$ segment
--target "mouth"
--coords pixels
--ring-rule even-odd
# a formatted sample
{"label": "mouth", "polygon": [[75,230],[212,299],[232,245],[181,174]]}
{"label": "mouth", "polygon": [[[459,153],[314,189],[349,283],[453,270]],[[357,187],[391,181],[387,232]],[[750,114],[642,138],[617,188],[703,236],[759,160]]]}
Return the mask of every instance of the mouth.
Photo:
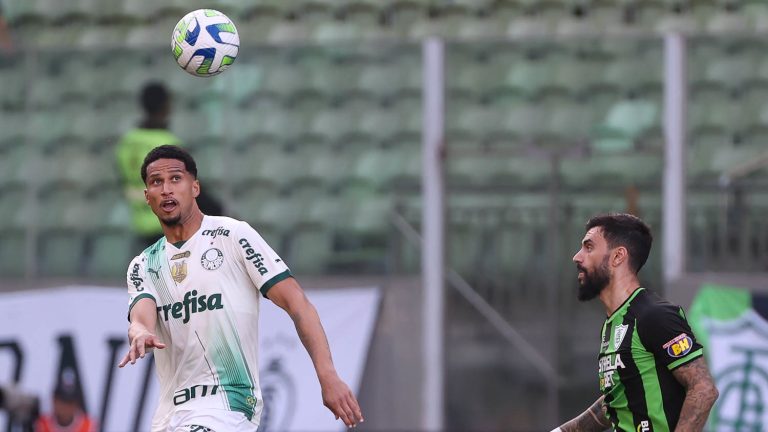
{"label": "mouth", "polygon": [[176,200],[172,199],[166,199],[168,200],[163,200],[160,205],[160,207],[163,211],[167,212],[171,212],[175,210],[177,208],[178,204]]}

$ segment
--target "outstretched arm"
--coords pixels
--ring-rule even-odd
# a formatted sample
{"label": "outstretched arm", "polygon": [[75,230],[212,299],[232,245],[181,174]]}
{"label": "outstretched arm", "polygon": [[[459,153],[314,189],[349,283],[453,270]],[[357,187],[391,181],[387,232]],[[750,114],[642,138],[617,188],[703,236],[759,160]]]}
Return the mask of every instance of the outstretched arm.
{"label": "outstretched arm", "polygon": [[700,357],[673,370],[672,374],[687,391],[675,432],[702,431],[705,425],[711,409],[719,394],[707,367],[704,357]]}
{"label": "outstretched arm", "polygon": [[266,296],[274,303],[286,311],[294,322],[297,332],[312,360],[321,386],[324,405],[328,408],[350,428],[363,420],[362,414],[358,402],[347,385],[340,379],[334,367],[327,339],[316,310],[307,298],[295,278],[290,277],[279,282],[269,289]]}
{"label": "outstretched arm", "polygon": [[602,432],[610,427],[610,423],[605,414],[603,406],[603,396],[601,396],[591,407],[575,418],[562,425],[553,431],[572,432]]}
{"label": "outstretched arm", "polygon": [[136,360],[144,357],[149,349],[154,348],[165,349],[165,344],[161,342],[155,334],[149,330],[155,328],[157,316],[156,311],[155,301],[148,298],[142,298],[131,308],[130,319],[131,323],[128,330],[129,348],[128,352],[119,363],[118,366],[122,368],[128,363],[135,364]]}

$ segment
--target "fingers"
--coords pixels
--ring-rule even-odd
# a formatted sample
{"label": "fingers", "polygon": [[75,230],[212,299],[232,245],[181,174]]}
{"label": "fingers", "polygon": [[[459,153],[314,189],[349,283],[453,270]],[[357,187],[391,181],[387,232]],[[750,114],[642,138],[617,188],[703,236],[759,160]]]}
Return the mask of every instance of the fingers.
{"label": "fingers", "polygon": [[147,337],[136,337],[129,348],[128,352],[118,364],[118,367],[123,367],[129,363],[134,365],[138,359],[143,358],[148,352],[147,348],[155,348],[162,349],[167,346],[152,335]]}
{"label": "fingers", "polygon": [[121,360],[118,364],[118,367],[122,368],[123,367],[130,361],[129,355],[127,353]]}
{"label": "fingers", "polygon": [[155,348],[161,349],[165,348],[166,345],[158,340],[157,338],[152,338],[151,341],[151,346],[149,342],[148,341],[147,345]]}
{"label": "fingers", "polygon": [[351,424],[346,424],[349,426],[354,426],[364,421],[361,410],[357,401],[353,394],[349,391],[345,399],[344,407],[348,417],[351,421]]}
{"label": "fingers", "polygon": [[341,419],[347,427],[354,427],[359,423],[364,421],[362,413],[356,400],[350,391],[346,391],[348,392],[338,400],[327,404],[328,408],[332,411],[337,419]]}

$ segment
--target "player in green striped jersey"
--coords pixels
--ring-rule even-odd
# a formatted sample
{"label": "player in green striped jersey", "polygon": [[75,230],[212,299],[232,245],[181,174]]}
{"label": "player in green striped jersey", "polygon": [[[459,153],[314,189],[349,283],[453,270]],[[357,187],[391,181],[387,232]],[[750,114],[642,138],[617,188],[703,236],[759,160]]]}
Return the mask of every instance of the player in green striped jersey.
{"label": "player in green striped jersey", "polygon": [[598,367],[599,384],[602,396],[584,413],[559,427],[554,431],[602,431],[611,427],[618,431],[638,432],[687,431],[702,431],[718,393],[703,357],[703,348],[697,342],[687,322],[683,310],[641,287],[637,274],[647,260],[653,242],[650,228],[639,218],[626,214],[610,214],[593,217],[587,224],[581,248],[573,258],[578,270],[578,298],[583,302],[598,297],[606,308],[607,318],[602,328]]}

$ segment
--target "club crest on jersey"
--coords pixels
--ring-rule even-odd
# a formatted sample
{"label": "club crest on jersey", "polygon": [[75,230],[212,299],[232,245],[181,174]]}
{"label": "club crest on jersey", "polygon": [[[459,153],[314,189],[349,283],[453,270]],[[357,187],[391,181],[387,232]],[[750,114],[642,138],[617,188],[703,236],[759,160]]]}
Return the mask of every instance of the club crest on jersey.
{"label": "club crest on jersey", "polygon": [[175,262],[171,268],[171,273],[172,277],[177,283],[181,283],[185,279],[187,275],[187,265],[185,260],[180,262]]}
{"label": "club crest on jersey", "polygon": [[618,325],[614,330],[614,335],[613,346],[614,350],[618,350],[621,345],[628,329],[628,325]]}
{"label": "club crest on jersey", "polygon": [[675,358],[681,357],[689,353],[693,346],[693,341],[687,334],[683,333],[663,345],[663,348],[666,349],[669,356]]}
{"label": "club crest on jersey", "polygon": [[223,261],[223,255],[222,251],[216,248],[210,248],[202,254],[201,259],[201,266],[207,270],[216,270],[222,265]]}

